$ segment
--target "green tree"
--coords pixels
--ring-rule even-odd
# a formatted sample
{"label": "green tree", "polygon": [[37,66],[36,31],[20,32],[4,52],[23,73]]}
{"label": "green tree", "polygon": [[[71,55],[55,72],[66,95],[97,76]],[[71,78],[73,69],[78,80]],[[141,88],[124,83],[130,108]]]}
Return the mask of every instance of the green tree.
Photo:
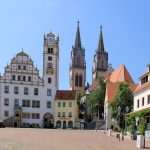
{"label": "green tree", "polygon": [[105,93],[105,89],[106,91],[105,85],[103,81],[103,78],[99,78],[98,81],[99,83],[97,88],[93,91],[91,93],[88,97],[87,102],[87,106],[89,109],[89,114],[91,114],[91,118],[93,116],[96,116],[100,118],[102,117],[102,114],[104,110],[104,105]]}
{"label": "green tree", "polygon": [[[125,82],[121,82],[119,86],[113,101],[110,105],[110,106],[112,110],[111,117],[116,120],[121,128],[124,128],[124,118],[126,113],[131,111],[131,109],[133,106],[133,93],[129,86],[129,84]],[[128,111],[127,109],[128,107]],[[121,109],[118,109],[119,108]]]}

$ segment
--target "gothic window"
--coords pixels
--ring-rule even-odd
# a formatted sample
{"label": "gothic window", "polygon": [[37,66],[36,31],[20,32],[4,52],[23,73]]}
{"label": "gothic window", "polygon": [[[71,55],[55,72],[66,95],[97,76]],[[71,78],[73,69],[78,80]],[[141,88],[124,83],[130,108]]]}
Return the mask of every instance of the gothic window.
{"label": "gothic window", "polygon": [[79,87],[82,87],[82,73],[79,77]]}
{"label": "gothic window", "polygon": [[81,65],[81,60],[80,56],[78,56],[77,61],[77,65]]}
{"label": "gothic window", "polygon": [[78,86],[78,74],[76,74],[75,77],[75,86]]}

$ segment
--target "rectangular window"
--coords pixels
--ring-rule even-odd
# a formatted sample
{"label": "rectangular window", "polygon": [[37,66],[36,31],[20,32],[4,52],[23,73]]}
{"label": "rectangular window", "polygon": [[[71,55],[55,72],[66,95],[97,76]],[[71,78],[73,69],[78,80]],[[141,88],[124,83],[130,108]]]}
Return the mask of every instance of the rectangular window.
{"label": "rectangular window", "polygon": [[40,119],[40,114],[38,113],[32,113],[32,119]]}
{"label": "rectangular window", "polygon": [[28,82],[31,82],[31,76],[28,76]]}
{"label": "rectangular window", "polygon": [[142,99],[142,106],[144,106],[144,96]]}
{"label": "rectangular window", "polygon": [[147,104],[150,104],[150,95],[148,95],[147,102]]}
{"label": "rectangular window", "polygon": [[28,87],[24,87],[24,95],[28,95],[29,94],[29,90]]}
{"label": "rectangular window", "polygon": [[18,70],[21,70],[21,65],[18,65]]}
{"label": "rectangular window", "polygon": [[4,115],[5,117],[9,117],[9,111],[7,109],[5,112],[4,110]]}
{"label": "rectangular window", "polygon": [[48,56],[48,61],[52,61],[52,56]]}
{"label": "rectangular window", "polygon": [[23,66],[23,70],[26,70],[26,66]]}
{"label": "rectangular window", "polygon": [[32,100],[32,108],[40,108],[40,101],[36,100]]}
{"label": "rectangular window", "polygon": [[30,107],[30,100],[22,100],[22,107]]}
{"label": "rectangular window", "polygon": [[47,96],[52,96],[52,90],[51,89],[47,89]]}
{"label": "rectangular window", "polygon": [[4,92],[7,93],[9,93],[9,86],[5,86],[4,88]]}
{"label": "rectangular window", "polygon": [[58,107],[61,107],[61,102],[58,102]]}
{"label": "rectangular window", "polygon": [[12,80],[15,80],[16,76],[14,74],[12,77]]}
{"label": "rectangular window", "polygon": [[65,117],[65,112],[62,112],[62,117]]}
{"label": "rectangular window", "polygon": [[51,78],[48,78],[48,83],[51,83]]}
{"label": "rectangular window", "polygon": [[4,100],[4,104],[5,106],[9,106],[9,98],[5,98]]}
{"label": "rectangular window", "polygon": [[34,95],[38,95],[38,88],[34,88]]}
{"label": "rectangular window", "polygon": [[61,117],[61,112],[58,112],[58,117]]}
{"label": "rectangular window", "polygon": [[26,76],[23,76],[23,81],[26,81]]}
{"label": "rectangular window", "polygon": [[72,117],[72,112],[69,112],[68,117]]}
{"label": "rectangular window", "polygon": [[50,53],[50,48],[48,48],[48,53]]}
{"label": "rectangular window", "polygon": [[19,106],[19,99],[14,99],[14,106],[17,106],[15,107]]}
{"label": "rectangular window", "polygon": [[69,102],[69,107],[72,107],[72,102]]}
{"label": "rectangular window", "polygon": [[19,87],[14,87],[14,94],[18,94],[19,92]]}
{"label": "rectangular window", "polygon": [[139,98],[137,101],[137,108],[139,108]]}
{"label": "rectangular window", "polygon": [[24,113],[23,111],[22,116],[22,118],[30,118],[30,113]]}
{"label": "rectangular window", "polygon": [[18,75],[18,81],[21,81],[21,77],[22,76]]}
{"label": "rectangular window", "polygon": [[66,107],[66,103],[64,101],[63,103],[63,107]]}
{"label": "rectangular window", "polygon": [[51,108],[51,101],[47,101],[47,108]]}

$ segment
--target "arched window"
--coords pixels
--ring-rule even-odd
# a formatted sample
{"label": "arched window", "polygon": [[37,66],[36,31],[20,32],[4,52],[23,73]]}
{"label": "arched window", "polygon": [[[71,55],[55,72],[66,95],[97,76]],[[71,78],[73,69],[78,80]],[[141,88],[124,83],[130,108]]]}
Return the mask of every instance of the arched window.
{"label": "arched window", "polygon": [[73,128],[73,123],[74,122],[70,121],[68,123],[68,128]]}
{"label": "arched window", "polygon": [[75,74],[75,86],[78,86],[78,74]]}
{"label": "arched window", "polygon": [[61,128],[61,121],[58,120],[56,124],[56,128]]}
{"label": "arched window", "polygon": [[77,58],[77,65],[81,65],[81,57],[79,55]]}
{"label": "arched window", "polygon": [[82,79],[83,80],[82,78],[82,74],[80,74],[79,77],[79,87],[82,87],[82,81],[83,83]]}

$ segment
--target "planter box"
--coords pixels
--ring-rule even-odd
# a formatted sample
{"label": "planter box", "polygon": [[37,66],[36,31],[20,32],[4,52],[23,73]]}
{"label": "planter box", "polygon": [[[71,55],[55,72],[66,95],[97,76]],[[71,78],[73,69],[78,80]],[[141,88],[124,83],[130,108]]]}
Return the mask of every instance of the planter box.
{"label": "planter box", "polygon": [[137,141],[136,146],[141,149],[142,148],[146,147],[145,146],[145,140],[144,142],[145,137],[142,135],[137,135]]}

